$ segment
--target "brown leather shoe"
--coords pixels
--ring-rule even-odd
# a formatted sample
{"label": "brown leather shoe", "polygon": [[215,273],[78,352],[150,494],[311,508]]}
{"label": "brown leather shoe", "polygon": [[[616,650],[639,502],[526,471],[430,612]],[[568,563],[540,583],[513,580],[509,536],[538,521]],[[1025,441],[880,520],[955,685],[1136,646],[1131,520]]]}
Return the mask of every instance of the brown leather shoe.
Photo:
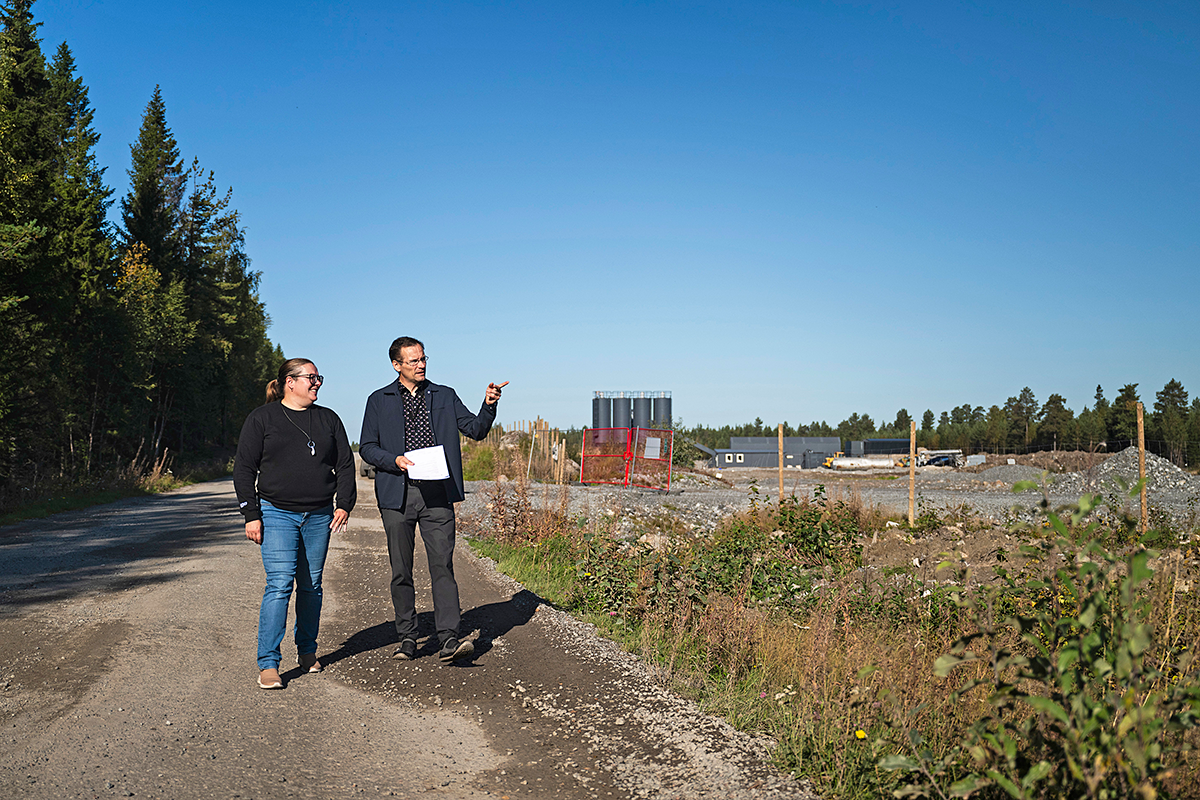
{"label": "brown leather shoe", "polygon": [[266,690],[277,689],[282,689],[284,686],[278,671],[275,667],[261,670],[257,681],[259,688]]}
{"label": "brown leather shoe", "polygon": [[319,673],[324,669],[324,665],[319,661],[315,653],[303,654],[299,655],[298,662],[301,669],[309,673]]}

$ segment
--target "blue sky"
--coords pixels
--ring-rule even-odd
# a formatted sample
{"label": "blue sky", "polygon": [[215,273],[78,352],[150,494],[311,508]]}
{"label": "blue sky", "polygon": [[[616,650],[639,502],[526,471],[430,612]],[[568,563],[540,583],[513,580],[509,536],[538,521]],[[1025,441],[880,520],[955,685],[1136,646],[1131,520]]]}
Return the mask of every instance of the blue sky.
{"label": "blue sky", "polygon": [[33,6],[47,55],[67,40],[96,110],[100,158],[118,198],[126,192],[129,148],[156,83],[182,152],[232,187],[276,340],[288,356],[311,357],[328,379],[321,396],[356,438],[366,394],[394,378],[386,347],[399,334],[426,341],[432,380],[452,385],[474,407],[488,382],[508,380],[500,421],[544,417],[560,427],[590,424],[592,390],[669,390],[684,424],[837,422],[855,412],[890,421],[897,411],[999,403],[1030,385],[1040,402],[1056,391],[1078,412],[1101,383],[1111,399],[1122,384],[1136,381],[1146,402],[1172,377],[1200,394],[1198,275],[1200,258],[1200,6],[1195,3],[531,3],[172,3],[41,0]]}

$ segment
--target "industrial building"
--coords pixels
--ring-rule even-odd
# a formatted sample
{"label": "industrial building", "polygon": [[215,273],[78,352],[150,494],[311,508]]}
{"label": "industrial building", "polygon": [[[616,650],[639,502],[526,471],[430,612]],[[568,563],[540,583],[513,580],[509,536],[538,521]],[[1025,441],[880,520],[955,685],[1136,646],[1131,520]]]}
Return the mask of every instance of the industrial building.
{"label": "industrial building", "polygon": [[[731,437],[729,449],[717,449],[715,466],[722,469],[738,467],[779,468],[779,437]],[[822,466],[826,458],[834,456],[840,451],[840,439],[836,437],[783,437],[784,467],[812,469]]]}
{"label": "industrial building", "polygon": [[848,441],[845,453],[848,457],[866,457],[880,455],[907,455],[910,451],[910,442],[908,438],[902,439],[872,439]]}

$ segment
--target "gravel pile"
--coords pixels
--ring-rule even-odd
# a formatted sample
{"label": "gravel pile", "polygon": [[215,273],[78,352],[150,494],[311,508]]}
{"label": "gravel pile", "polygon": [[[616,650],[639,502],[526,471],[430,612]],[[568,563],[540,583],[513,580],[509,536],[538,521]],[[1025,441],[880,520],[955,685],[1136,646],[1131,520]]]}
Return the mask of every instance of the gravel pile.
{"label": "gravel pile", "polygon": [[[1178,523],[1191,527],[1200,501],[1200,479],[1180,469],[1168,460],[1148,452],[1145,457],[1147,497],[1150,505],[1167,513]],[[1130,489],[1139,480],[1138,452],[1136,447],[1128,447],[1089,472],[1071,473],[1058,477],[1054,484],[1054,492],[1075,496],[1085,493],[1100,493],[1119,502],[1127,500],[1127,489],[1122,490],[1122,482]],[[1136,498],[1128,502],[1136,505]]]}
{"label": "gravel pile", "polygon": [[993,482],[1001,482],[1010,486],[1016,482],[1029,480],[1040,481],[1044,471],[1038,467],[1015,464],[1011,465],[1006,464],[992,467],[976,474],[975,478],[980,481]]}

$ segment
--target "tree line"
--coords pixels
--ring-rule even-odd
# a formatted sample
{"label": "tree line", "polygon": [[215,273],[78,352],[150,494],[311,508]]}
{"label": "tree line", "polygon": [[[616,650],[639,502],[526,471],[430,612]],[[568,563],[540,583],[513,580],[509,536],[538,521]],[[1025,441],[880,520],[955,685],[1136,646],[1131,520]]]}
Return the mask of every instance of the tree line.
{"label": "tree line", "polygon": [[[1142,402],[1136,382],[1122,386],[1116,398],[1109,402],[1102,387],[1097,385],[1093,403],[1076,414],[1056,392],[1040,403],[1029,386],[1000,404],[987,407],[964,404],[936,415],[930,408],[923,412],[917,431],[917,444],[932,449],[961,449],[967,452],[1026,452],[1057,449],[1115,452],[1137,442],[1137,402]],[[1148,449],[1182,466],[1200,464],[1200,397],[1191,399],[1180,381],[1172,379],[1156,394],[1153,404],[1145,403],[1144,430]],[[877,424],[868,414],[853,413],[833,428],[823,421],[795,427],[783,422],[785,436],[838,436],[843,442],[873,438],[909,438],[912,416],[902,407],[893,421]],[[682,434],[713,449],[729,447],[731,437],[777,435],[778,426],[765,426],[761,418],[740,426],[679,428]]]}
{"label": "tree line", "polygon": [[108,221],[114,195],[97,160],[94,111],[68,45],[64,41],[48,61],[44,56],[29,0],[15,0],[0,6],[0,354],[5,369],[0,388],[0,489],[7,493],[50,480],[77,480],[116,469],[138,471],[162,464],[169,454],[199,461],[232,447],[245,414],[261,401],[260,391],[283,354],[267,339],[268,316],[258,294],[259,273],[250,270],[244,232],[229,189],[221,192],[211,171],[185,161],[167,121],[165,100],[156,86],[146,106],[138,138],[130,145],[129,188],[119,201],[120,223]]}

